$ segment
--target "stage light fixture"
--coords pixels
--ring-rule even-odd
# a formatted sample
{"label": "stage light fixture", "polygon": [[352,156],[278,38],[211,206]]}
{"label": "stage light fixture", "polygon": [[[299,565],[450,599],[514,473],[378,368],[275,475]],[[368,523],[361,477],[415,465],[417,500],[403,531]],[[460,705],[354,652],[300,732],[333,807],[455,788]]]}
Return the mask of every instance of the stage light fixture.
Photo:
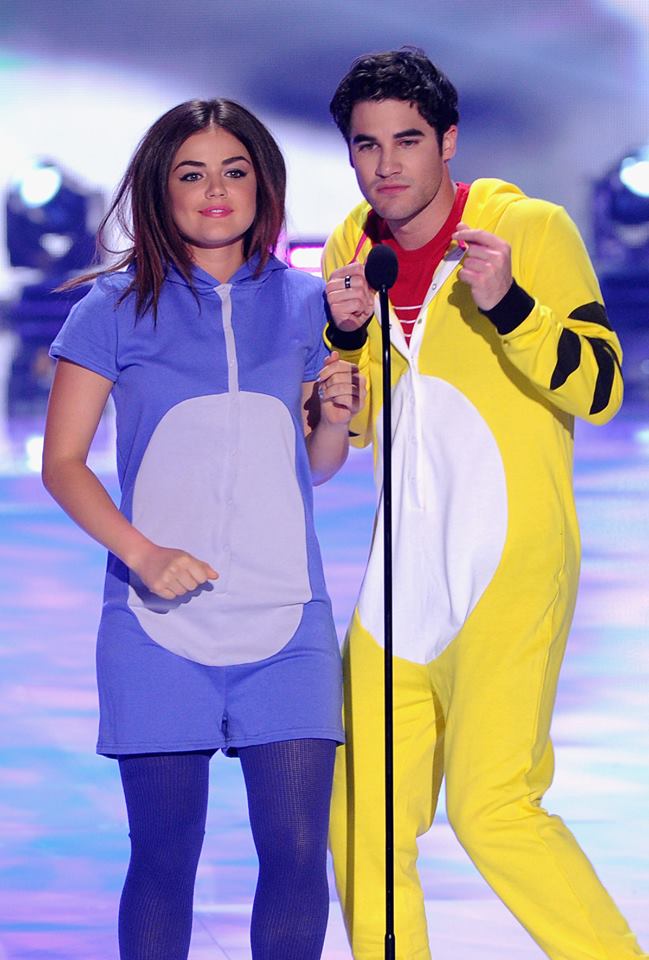
{"label": "stage light fixture", "polygon": [[36,268],[48,276],[63,277],[71,271],[85,268],[92,262],[95,248],[95,233],[102,210],[103,202],[100,194],[87,189],[74,177],[53,160],[45,158],[34,158],[12,179],[6,197],[6,225],[9,259],[11,266]]}
{"label": "stage light fixture", "polygon": [[62,175],[60,170],[51,163],[45,163],[36,161],[31,164],[17,181],[19,197],[27,208],[36,208],[46,205],[55,197],[62,185]]}
{"label": "stage light fixture", "polygon": [[634,396],[645,401],[649,396],[649,327],[646,320],[649,315],[649,144],[636,149],[628,150],[605,175],[594,183],[593,227],[594,255],[601,289],[608,316],[622,343],[624,360],[625,395],[629,398]]}
{"label": "stage light fixture", "polygon": [[631,193],[644,198],[649,198],[649,147],[645,147],[635,156],[624,157],[620,165],[620,179]]}
{"label": "stage light fixture", "polygon": [[604,268],[622,268],[641,271],[649,270],[649,145],[627,152],[594,186],[594,241],[596,258]]}

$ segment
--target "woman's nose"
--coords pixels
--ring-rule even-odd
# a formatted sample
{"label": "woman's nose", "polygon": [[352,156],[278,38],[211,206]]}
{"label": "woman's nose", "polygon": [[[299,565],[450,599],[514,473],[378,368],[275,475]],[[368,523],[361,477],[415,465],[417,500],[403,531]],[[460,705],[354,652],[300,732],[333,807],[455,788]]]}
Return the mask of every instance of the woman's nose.
{"label": "woman's nose", "polygon": [[224,196],[226,191],[222,179],[219,177],[206,180],[206,196],[212,197],[219,196]]}

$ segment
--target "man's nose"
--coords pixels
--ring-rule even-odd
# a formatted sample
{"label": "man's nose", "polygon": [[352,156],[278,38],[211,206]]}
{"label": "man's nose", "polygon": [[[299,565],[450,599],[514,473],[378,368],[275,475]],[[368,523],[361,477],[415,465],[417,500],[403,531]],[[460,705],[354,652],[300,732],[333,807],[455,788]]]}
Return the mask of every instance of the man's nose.
{"label": "man's nose", "polygon": [[376,170],[377,177],[386,178],[400,172],[401,168],[398,158],[393,150],[382,150],[379,155]]}

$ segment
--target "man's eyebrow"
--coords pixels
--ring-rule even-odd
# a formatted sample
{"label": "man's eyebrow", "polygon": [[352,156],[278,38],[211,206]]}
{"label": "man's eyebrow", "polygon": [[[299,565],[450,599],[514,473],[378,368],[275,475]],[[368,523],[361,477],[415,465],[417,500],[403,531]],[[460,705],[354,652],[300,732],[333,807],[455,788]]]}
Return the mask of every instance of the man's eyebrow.
{"label": "man's eyebrow", "polygon": [[[172,172],[183,166],[187,166],[204,168],[206,165],[204,162],[187,159],[180,162],[174,167]],[[222,161],[222,166],[235,162],[239,162],[243,161],[250,164],[250,160],[242,155],[227,158]]]}
{"label": "man's eyebrow", "polygon": [[418,136],[422,137],[425,135],[423,130],[416,128],[408,128],[408,129],[398,132],[394,134],[393,139],[399,139]]}
{"label": "man's eyebrow", "polygon": [[[396,132],[393,136],[394,141],[411,137],[421,137],[425,136],[424,131],[418,128],[409,128],[405,130]],[[373,143],[377,142],[377,138],[369,134],[359,133],[351,141],[352,144],[367,143]]]}

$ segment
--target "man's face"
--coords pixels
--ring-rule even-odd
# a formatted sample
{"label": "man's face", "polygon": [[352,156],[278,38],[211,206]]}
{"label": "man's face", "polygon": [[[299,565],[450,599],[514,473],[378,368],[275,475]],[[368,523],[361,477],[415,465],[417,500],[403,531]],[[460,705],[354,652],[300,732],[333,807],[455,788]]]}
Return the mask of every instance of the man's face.
{"label": "man's face", "polygon": [[454,125],[444,134],[441,150],[436,132],[421,115],[416,105],[405,101],[389,99],[381,101],[361,101],[354,106],[351,116],[349,152],[361,192],[377,213],[391,224],[403,225],[433,207],[442,187],[450,181],[446,162],[455,154],[457,129]]}

